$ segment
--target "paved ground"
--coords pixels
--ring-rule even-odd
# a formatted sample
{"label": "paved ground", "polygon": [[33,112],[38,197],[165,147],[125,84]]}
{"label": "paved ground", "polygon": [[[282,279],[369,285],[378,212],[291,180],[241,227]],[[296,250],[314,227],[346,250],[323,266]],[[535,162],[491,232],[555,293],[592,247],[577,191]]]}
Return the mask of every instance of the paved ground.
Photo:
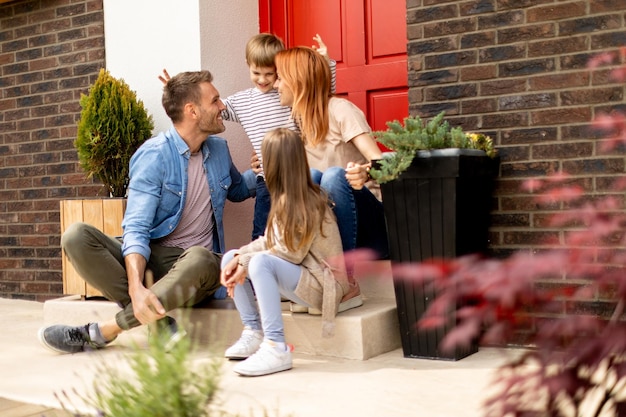
{"label": "paved ground", "polygon": [[[484,348],[477,353],[457,362],[403,358],[399,349],[365,361],[318,357],[295,354],[294,370],[260,378],[242,378],[232,372],[232,363],[224,360],[221,394],[220,400],[227,411],[248,416],[261,416],[265,409],[272,416],[317,417],[321,416],[402,417],[481,417],[481,402],[486,396],[494,369],[516,351],[502,349]],[[95,375],[97,362],[123,363],[122,354],[128,351],[133,334],[121,339],[111,348],[96,352],[71,355],[57,355],[39,346],[36,334],[43,321],[43,303],[0,299],[0,399],[0,417],[41,416],[45,410],[60,407],[55,394],[75,391],[86,393]],[[207,360],[208,349],[195,360]],[[45,412],[46,417],[64,416]],[[36,405],[43,408],[28,408]]]}

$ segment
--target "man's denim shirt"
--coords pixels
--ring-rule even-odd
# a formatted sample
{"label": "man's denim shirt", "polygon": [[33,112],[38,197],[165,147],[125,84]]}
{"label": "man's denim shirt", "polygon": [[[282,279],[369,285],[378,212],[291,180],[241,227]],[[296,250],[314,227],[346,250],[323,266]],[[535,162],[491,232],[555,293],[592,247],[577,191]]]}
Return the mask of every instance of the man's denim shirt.
{"label": "man's denim shirt", "polygon": [[[124,230],[122,252],[123,256],[133,253],[139,253],[148,261],[151,252],[149,245],[151,240],[158,239],[168,235],[177,227],[185,204],[188,178],[187,174],[190,152],[188,147],[173,126],[169,131],[161,133],[143,144],[132,157],[130,163],[130,178],[127,205],[122,225]],[[249,169],[242,176],[233,164],[226,141],[220,137],[209,136],[202,145],[203,163],[210,189],[215,223],[215,231],[213,241],[213,251],[222,254],[225,248],[223,225],[223,212],[226,199],[233,201],[242,201],[254,195],[255,186],[255,174]]]}

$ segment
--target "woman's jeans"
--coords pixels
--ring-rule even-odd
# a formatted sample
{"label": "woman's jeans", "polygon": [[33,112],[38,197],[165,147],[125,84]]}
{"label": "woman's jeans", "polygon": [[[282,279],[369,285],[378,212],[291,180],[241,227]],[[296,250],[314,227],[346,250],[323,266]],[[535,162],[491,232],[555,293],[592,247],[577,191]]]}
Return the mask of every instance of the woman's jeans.
{"label": "woman's jeans", "polygon": [[[296,296],[294,292],[298,284],[301,273],[301,266],[289,262],[265,252],[260,252],[252,257],[248,266],[248,275],[243,284],[234,286],[234,301],[244,326],[254,330],[263,330],[264,338],[276,342],[285,342],[281,305],[281,295],[299,304],[312,307]],[[231,250],[222,257],[222,268],[232,260],[237,250]]]}
{"label": "woman's jeans", "polygon": [[340,167],[331,167],[323,172],[311,168],[311,174],[313,181],[325,190],[334,204],[333,208],[337,221],[342,241],[344,253],[357,248],[368,248],[374,250],[380,259],[388,259],[388,244],[386,226],[382,203],[365,187],[360,190],[353,189],[345,177],[345,170]]}
{"label": "woman's jeans", "polygon": [[[128,289],[128,280],[125,268],[125,262],[122,256],[120,240],[106,235],[95,227],[84,223],[74,223],[64,233],[61,239],[61,246],[70,262],[83,279],[102,292],[107,299],[117,302],[123,308],[116,316],[116,321],[120,328],[127,330],[142,324],[135,318]],[[153,273],[155,283],[149,289],[156,294],[166,311],[185,306],[192,306],[212,295],[216,298],[225,298],[225,288],[220,285],[220,256],[205,248],[197,246],[187,250],[151,244],[151,255],[146,267]]]}

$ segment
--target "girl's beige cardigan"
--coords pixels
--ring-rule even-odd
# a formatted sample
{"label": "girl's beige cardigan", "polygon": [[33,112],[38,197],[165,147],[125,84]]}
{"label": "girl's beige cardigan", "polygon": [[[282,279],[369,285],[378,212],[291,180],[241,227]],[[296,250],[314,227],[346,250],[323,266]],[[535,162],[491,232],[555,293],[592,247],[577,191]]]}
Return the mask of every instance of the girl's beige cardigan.
{"label": "girl's beige cardigan", "polygon": [[323,233],[316,229],[316,234],[309,245],[301,248],[294,252],[288,250],[282,245],[276,245],[268,251],[265,235],[260,237],[254,241],[242,247],[238,251],[240,264],[247,270],[251,258],[257,253],[266,252],[292,263],[301,266],[301,273],[295,294],[308,304],[322,311],[322,336],[333,336],[334,324],[334,318],[343,295],[349,291],[349,286],[343,256],[341,239],[335,217],[330,207],[326,211],[322,229]]}

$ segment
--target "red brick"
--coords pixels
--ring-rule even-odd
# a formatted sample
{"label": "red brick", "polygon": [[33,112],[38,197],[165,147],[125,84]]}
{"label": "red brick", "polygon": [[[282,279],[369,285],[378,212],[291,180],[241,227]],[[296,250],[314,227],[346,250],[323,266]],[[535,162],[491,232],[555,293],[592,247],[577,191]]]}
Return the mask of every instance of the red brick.
{"label": "red brick", "polygon": [[560,93],[561,100],[562,104],[566,106],[575,105],[592,104],[614,102],[622,102],[624,98],[624,91],[623,87],[615,87],[613,88],[598,88],[594,89],[572,90]]}
{"label": "red brick", "polygon": [[526,80],[522,79],[513,79],[509,80],[485,81],[480,84],[480,90],[481,94],[486,96],[507,94],[518,93],[525,91],[527,86]]}
{"label": "red brick", "polygon": [[584,51],[589,48],[589,38],[586,36],[574,36],[572,37],[560,38],[548,40],[543,40],[535,42],[529,42],[528,49],[528,57],[535,57],[551,55],[561,55],[566,53],[570,53]]}
{"label": "red brick", "polygon": [[521,27],[498,29],[498,44],[514,43],[538,39],[555,37],[557,30],[555,23],[545,23],[544,24],[521,26]]}
{"label": "red brick", "polygon": [[571,123],[587,122],[591,121],[592,116],[590,107],[573,107],[571,108],[559,108],[547,110],[537,110],[531,112],[530,122],[534,125],[555,125]]}
{"label": "red brick", "polygon": [[555,4],[532,8],[527,11],[527,21],[531,23],[543,21],[554,21],[569,18],[580,16],[585,14],[588,3],[587,1],[579,1],[577,2],[568,2],[564,4]]}
{"label": "red brick", "polygon": [[549,231],[505,231],[503,234],[503,244],[522,245],[533,245],[552,244],[559,241],[559,232]]}
{"label": "red brick", "polygon": [[460,69],[460,81],[467,81],[484,80],[496,78],[497,72],[497,66],[492,64],[483,65],[464,67]]}
{"label": "red brick", "polygon": [[533,159],[537,160],[548,159],[552,160],[556,158],[560,159],[583,158],[588,158],[592,156],[594,151],[594,146],[593,142],[588,141],[586,142],[579,142],[575,143],[569,142],[565,144],[563,143],[555,143],[543,145],[539,144],[532,145],[532,153]]}
{"label": "red brick", "polygon": [[465,100],[461,100],[461,114],[470,114],[487,113],[497,111],[497,102],[495,99],[485,98],[479,98],[481,99]]}
{"label": "red brick", "polygon": [[581,72],[552,74],[546,75],[536,75],[529,77],[528,82],[530,90],[549,90],[569,88],[584,86],[590,85],[590,75],[588,71]]}

